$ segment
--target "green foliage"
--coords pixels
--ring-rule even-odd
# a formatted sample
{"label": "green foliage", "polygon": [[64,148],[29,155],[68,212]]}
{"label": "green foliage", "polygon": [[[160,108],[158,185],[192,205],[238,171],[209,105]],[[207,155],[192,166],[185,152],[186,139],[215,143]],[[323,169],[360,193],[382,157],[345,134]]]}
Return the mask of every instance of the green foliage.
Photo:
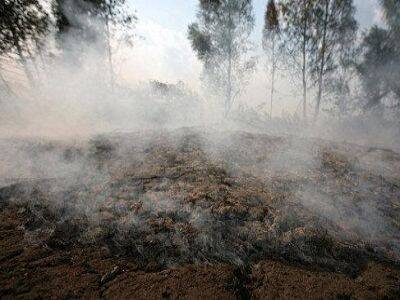
{"label": "green foliage", "polygon": [[331,82],[326,77],[334,77],[338,68],[343,67],[349,60],[354,53],[354,45],[358,28],[355,18],[355,8],[352,0],[325,0],[321,1],[311,0],[303,1],[287,0],[281,2],[281,9],[283,17],[283,26],[284,42],[281,46],[289,59],[287,60],[289,67],[302,73],[303,79],[303,89],[306,90],[311,86],[317,87],[316,112],[315,116],[317,116],[319,111],[320,103],[326,91],[326,82]]}
{"label": "green foliage", "polygon": [[[352,0],[325,0],[316,2],[314,15],[315,19],[314,49],[315,55],[312,56],[311,63],[311,74],[318,86],[318,92],[315,113],[316,118],[318,115],[322,99],[326,97],[327,92],[333,91],[328,89],[332,82],[336,81],[337,92],[341,95],[338,97],[344,97],[348,99],[349,88],[343,80],[347,79],[349,75],[349,61],[352,60],[355,53],[355,42],[358,29],[357,21],[355,19],[355,8]],[[342,110],[348,107],[347,103],[339,102]]]}
{"label": "green foliage", "polygon": [[365,108],[369,109],[379,104],[381,99],[388,93],[387,76],[387,72],[386,67],[395,53],[394,52],[392,46],[387,42],[389,37],[388,31],[384,29],[374,26],[365,37],[363,43],[364,50],[363,61],[358,67],[359,72],[363,83],[364,90],[368,99],[368,101]]}
{"label": "green foliage", "polygon": [[39,0],[4,0],[0,2],[0,55],[3,54],[15,53],[22,55],[34,45],[40,46],[34,42],[39,42],[44,37],[48,30],[49,21],[49,17]]}
{"label": "green foliage", "polygon": [[[127,10],[127,0],[100,0],[100,8],[99,16],[101,20],[104,20],[106,26],[110,32],[109,33],[121,41],[125,42],[131,45],[133,42],[134,32],[130,29],[133,29],[137,20],[137,16]],[[115,33],[113,29],[118,29],[120,36],[117,37]]]}
{"label": "green foliage", "polygon": [[[126,0],[53,0],[52,5],[52,10],[55,17],[56,30],[60,48],[67,49],[71,46],[69,39],[73,37],[75,47],[77,42],[81,41],[87,43],[100,43],[107,39],[108,31],[113,27],[117,27],[120,31],[134,26],[137,18],[134,14],[131,14],[126,11]],[[125,35],[124,40],[131,44],[132,35]]]}
{"label": "green foliage", "polygon": [[397,106],[399,106],[400,100],[400,2],[393,0],[381,0],[387,28],[380,28],[376,26],[372,27],[368,33],[364,38],[362,46],[363,52],[362,62],[358,64],[357,69],[363,84],[363,89],[367,100],[364,108],[368,110],[376,108],[382,108],[383,101],[389,96],[394,97],[397,101]]}
{"label": "green foliage", "polygon": [[287,55],[291,57],[291,62],[302,66],[297,57],[302,53],[303,49],[307,55],[311,55],[313,31],[312,25],[313,19],[313,12],[315,1],[313,0],[302,1],[292,0],[287,0],[280,3],[280,9],[282,13],[282,28],[284,36],[283,48]]}
{"label": "green foliage", "polygon": [[201,0],[199,3],[198,22],[190,25],[188,31],[188,36],[193,48],[197,55],[204,65],[204,77],[208,85],[216,94],[225,96],[225,113],[227,114],[232,107],[234,101],[241,91],[246,82],[248,73],[254,68],[254,60],[248,55],[251,49],[250,36],[254,26],[254,20],[252,0]]}
{"label": "green foliage", "polygon": [[201,32],[198,24],[194,23],[194,24],[189,25],[189,31],[188,29],[189,38],[192,44],[192,49],[196,49],[197,55],[199,59],[204,61],[207,59],[207,55],[211,55],[212,53],[212,49],[211,40],[210,36],[205,33]]}
{"label": "green foliage", "polygon": [[[298,59],[299,54],[304,50],[307,56],[310,60],[309,70],[310,74],[317,77],[320,72],[328,73],[334,70],[343,60],[350,51],[355,40],[358,27],[355,17],[355,8],[352,0],[325,0],[321,1],[311,0],[303,1],[289,0],[285,0],[280,3],[283,19],[283,32],[285,35],[285,40],[284,47],[287,53],[294,56]],[[325,56],[325,70],[320,69],[321,65],[320,63],[323,55]]]}
{"label": "green foliage", "polygon": [[276,5],[274,0],[269,0],[265,13],[264,18],[264,22],[262,42],[264,50],[267,50],[271,49],[274,53],[277,40],[280,36],[280,28],[279,11]]}
{"label": "green foliage", "polygon": [[[400,2],[397,0],[381,0],[386,21],[392,33],[397,35],[395,36],[399,37],[400,35]],[[395,42],[400,43],[399,39]]]}
{"label": "green foliage", "polygon": [[268,57],[268,61],[271,68],[271,83],[270,106],[270,116],[272,119],[273,104],[275,88],[275,77],[276,71],[278,67],[278,62],[281,57],[278,51],[278,45],[280,41],[281,36],[280,27],[280,16],[278,8],[276,5],[274,0],[269,0],[266,9],[264,17],[264,24],[262,40],[262,45]]}
{"label": "green foliage", "polygon": [[[358,27],[355,17],[355,8],[353,4],[353,0],[326,0],[316,2],[314,9],[314,24],[315,32],[313,36],[313,49],[316,55],[312,55],[312,73],[314,77],[318,77],[320,73],[327,74],[331,73],[343,63],[348,62],[349,58],[353,53],[355,40]],[[323,53],[325,57],[325,65],[321,71],[321,62]]]}
{"label": "green foliage", "polygon": [[312,58],[313,49],[315,48],[313,42],[313,11],[316,0],[310,0],[300,1],[294,0],[282,0],[280,6],[280,10],[282,14],[282,37],[280,45],[279,44],[280,51],[285,57],[284,61],[289,71],[296,77],[301,77],[303,97],[303,119],[307,119],[307,107],[310,71],[311,67],[309,62]]}
{"label": "green foliage", "polygon": [[269,0],[265,14],[264,21],[264,32],[274,32],[279,31],[279,13],[274,0]]}
{"label": "green foliage", "polygon": [[54,0],[52,3],[52,9],[55,20],[56,32],[59,43],[65,48],[68,36],[74,36],[75,41],[80,40],[88,42],[96,42],[97,33],[96,30],[91,23],[89,17],[97,16],[100,13],[101,5],[100,1],[96,0]]}

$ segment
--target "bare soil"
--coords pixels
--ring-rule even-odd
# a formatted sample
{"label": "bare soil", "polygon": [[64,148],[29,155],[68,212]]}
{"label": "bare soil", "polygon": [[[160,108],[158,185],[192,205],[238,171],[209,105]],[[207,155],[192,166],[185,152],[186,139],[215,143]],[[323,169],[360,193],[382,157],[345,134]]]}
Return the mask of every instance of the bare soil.
{"label": "bare soil", "polygon": [[29,174],[37,174],[28,178],[1,178],[5,182],[0,190],[0,297],[6,299],[20,298],[33,299],[43,298],[180,299],[310,299],[400,299],[400,155],[394,151],[311,139],[281,138],[242,132],[219,132],[194,129],[182,129],[170,132],[106,135],[83,143],[12,140],[16,153],[24,152],[32,159]]}

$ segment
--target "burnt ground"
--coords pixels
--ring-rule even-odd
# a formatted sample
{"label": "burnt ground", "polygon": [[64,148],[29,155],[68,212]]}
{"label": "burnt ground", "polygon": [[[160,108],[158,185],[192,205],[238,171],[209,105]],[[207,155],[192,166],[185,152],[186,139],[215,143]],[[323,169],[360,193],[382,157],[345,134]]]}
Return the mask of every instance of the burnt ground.
{"label": "burnt ground", "polygon": [[281,138],[242,132],[220,132],[191,129],[182,129],[170,132],[131,134],[116,134],[96,137],[87,142],[7,140],[4,144],[12,155],[2,162],[8,178],[2,178],[3,186],[0,190],[0,297],[5,298],[126,298],[133,299],[190,298],[223,299],[227,298],[260,299],[271,298],[400,299],[400,155],[392,150],[329,142],[315,139]]}

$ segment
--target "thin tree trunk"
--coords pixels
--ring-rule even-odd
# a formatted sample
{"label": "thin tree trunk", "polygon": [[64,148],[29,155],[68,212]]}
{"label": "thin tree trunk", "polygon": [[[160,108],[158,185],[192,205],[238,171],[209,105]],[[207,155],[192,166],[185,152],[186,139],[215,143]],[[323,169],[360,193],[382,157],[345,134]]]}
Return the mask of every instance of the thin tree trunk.
{"label": "thin tree trunk", "polygon": [[34,39],[36,46],[37,50],[38,48],[38,53],[40,60],[40,62],[43,68],[45,80],[46,79],[48,78],[48,71],[47,66],[45,62],[40,44],[39,40],[35,37],[34,38]]}
{"label": "thin tree trunk", "polygon": [[26,75],[31,86],[33,87],[35,86],[34,81],[33,75],[32,74],[28,67],[26,59],[23,54],[22,51],[21,47],[18,44],[17,49],[18,55],[20,59],[20,61],[24,69]]}
{"label": "thin tree trunk", "polygon": [[231,108],[232,102],[232,38],[231,21],[232,23],[231,14],[231,9],[229,6],[229,16],[228,20],[229,24],[228,23],[229,29],[229,37],[228,44],[229,42],[228,49],[228,72],[227,77],[228,75],[227,82],[228,80],[227,86],[227,90],[225,108],[225,116],[227,116],[228,115]]}
{"label": "thin tree trunk", "polygon": [[316,121],[318,118],[320,110],[320,105],[322,96],[323,88],[323,81],[325,65],[326,53],[326,41],[327,29],[329,14],[329,10],[330,0],[326,0],[325,13],[324,21],[323,34],[323,38],[321,48],[321,60],[319,73],[318,84],[318,88],[317,101],[315,109],[314,121]]}
{"label": "thin tree trunk", "polygon": [[307,68],[306,70],[307,62],[306,52],[307,34],[307,16],[305,16],[305,18],[303,26],[303,36],[302,59],[302,74],[303,94],[303,120],[306,121],[307,119],[307,80],[306,75]]}
{"label": "thin tree trunk", "polygon": [[26,75],[31,86],[32,87],[34,87],[34,79],[31,72],[30,72],[26,59],[23,54],[21,46],[16,36],[14,31],[11,32],[13,37],[14,45],[16,47],[18,56],[23,67]]}
{"label": "thin tree trunk", "polygon": [[6,92],[6,93],[11,94],[12,94],[12,91],[9,85],[5,79],[2,73],[0,71],[0,80],[2,84],[3,85]]}
{"label": "thin tree trunk", "polygon": [[228,63],[228,82],[227,86],[226,105],[226,113],[225,111],[226,116],[228,115],[231,108],[232,102],[232,62],[231,54],[229,54]]}
{"label": "thin tree trunk", "polygon": [[276,67],[275,48],[275,34],[272,39],[272,63],[271,86],[270,105],[270,117],[272,120],[273,106],[273,102],[275,89],[275,79]]}
{"label": "thin tree trunk", "polygon": [[36,74],[36,77],[40,83],[41,80],[41,76],[39,68],[35,59],[31,51],[30,52],[28,48],[27,52],[29,59],[33,66],[34,70]]}
{"label": "thin tree trunk", "polygon": [[[112,91],[114,91],[115,85],[115,77],[113,65],[112,56],[111,41],[111,37],[109,21],[109,16],[106,16],[106,26],[107,46],[107,52],[109,69],[110,83]],[[109,6],[109,12],[111,15],[111,9]]]}

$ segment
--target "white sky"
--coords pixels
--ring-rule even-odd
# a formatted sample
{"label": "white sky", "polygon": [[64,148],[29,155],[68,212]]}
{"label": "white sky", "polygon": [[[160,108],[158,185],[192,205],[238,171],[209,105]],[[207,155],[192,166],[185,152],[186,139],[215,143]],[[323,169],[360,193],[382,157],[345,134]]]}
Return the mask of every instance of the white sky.
{"label": "white sky", "polygon": [[[152,20],[168,28],[176,30],[185,31],[188,24],[194,20],[196,12],[198,0],[128,0],[130,6],[136,9],[140,18],[144,20]],[[368,26],[373,22],[379,21],[377,13],[379,6],[379,0],[355,0],[355,4],[357,8],[357,16],[360,22],[364,26]],[[263,15],[267,0],[253,0],[256,15],[258,28],[261,28],[263,19]]]}

